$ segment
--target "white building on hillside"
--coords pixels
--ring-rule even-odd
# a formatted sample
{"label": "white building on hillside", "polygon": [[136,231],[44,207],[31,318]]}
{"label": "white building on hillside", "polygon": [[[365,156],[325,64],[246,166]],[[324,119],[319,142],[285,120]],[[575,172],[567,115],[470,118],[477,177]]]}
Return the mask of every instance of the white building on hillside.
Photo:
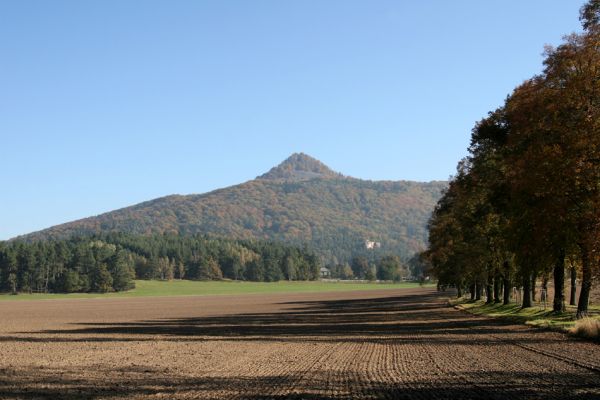
{"label": "white building on hillside", "polygon": [[370,249],[381,248],[381,244],[380,242],[376,242],[368,240],[365,240],[365,245],[366,249]]}

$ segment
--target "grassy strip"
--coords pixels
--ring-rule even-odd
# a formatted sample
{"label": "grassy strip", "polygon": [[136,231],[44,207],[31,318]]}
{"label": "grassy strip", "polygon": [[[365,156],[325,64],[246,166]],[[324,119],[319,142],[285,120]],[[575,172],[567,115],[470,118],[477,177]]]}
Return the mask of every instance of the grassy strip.
{"label": "grassy strip", "polygon": [[600,325],[600,306],[590,306],[590,317],[579,321],[576,318],[576,307],[568,306],[566,312],[560,313],[554,313],[550,305],[545,308],[541,305],[536,305],[530,308],[522,309],[520,305],[515,303],[504,305],[500,303],[496,304],[487,304],[483,301],[472,301],[465,298],[450,300],[450,304],[457,308],[473,314],[509,320],[516,323],[520,323],[536,327],[552,330],[564,332],[578,336],[598,339],[598,328]]}
{"label": "grassy strip", "polygon": [[411,282],[393,283],[358,282],[349,281],[345,282],[304,281],[256,282],[234,281],[193,281],[187,280],[155,281],[137,280],[135,289],[124,292],[117,292],[101,294],[97,293],[44,294],[20,294],[16,295],[4,294],[0,295],[0,301],[78,298],[148,297],[167,296],[229,295],[234,294],[313,292],[348,291],[413,288],[419,287],[418,283]]}

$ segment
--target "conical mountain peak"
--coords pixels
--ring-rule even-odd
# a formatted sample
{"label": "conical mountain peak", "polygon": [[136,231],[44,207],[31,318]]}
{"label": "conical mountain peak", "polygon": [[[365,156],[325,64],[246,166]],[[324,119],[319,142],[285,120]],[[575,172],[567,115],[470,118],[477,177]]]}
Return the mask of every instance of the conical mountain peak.
{"label": "conical mountain peak", "polygon": [[303,153],[294,153],[280,164],[256,179],[271,180],[290,180],[294,181],[311,179],[316,178],[329,178],[342,177],[342,175],[332,170],[320,161],[310,156]]}

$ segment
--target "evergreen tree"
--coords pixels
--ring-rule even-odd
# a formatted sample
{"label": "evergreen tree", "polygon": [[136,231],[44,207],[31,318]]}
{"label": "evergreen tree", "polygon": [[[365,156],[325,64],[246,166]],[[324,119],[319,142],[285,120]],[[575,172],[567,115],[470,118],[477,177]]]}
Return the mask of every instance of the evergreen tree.
{"label": "evergreen tree", "polygon": [[135,271],[133,267],[133,261],[132,256],[127,254],[124,250],[118,250],[112,257],[109,270],[113,279],[113,287],[115,291],[122,291],[129,290],[135,287]]}
{"label": "evergreen tree", "polygon": [[108,292],[113,290],[113,279],[108,269],[106,264],[100,262],[91,273],[91,284],[92,290],[97,292],[104,293]]}

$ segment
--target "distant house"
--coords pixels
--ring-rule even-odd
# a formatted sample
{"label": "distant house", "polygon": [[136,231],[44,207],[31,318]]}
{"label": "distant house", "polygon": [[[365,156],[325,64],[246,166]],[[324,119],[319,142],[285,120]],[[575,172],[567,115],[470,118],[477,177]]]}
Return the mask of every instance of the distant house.
{"label": "distant house", "polygon": [[320,277],[323,278],[329,278],[331,276],[331,272],[328,268],[324,267],[321,267],[320,270]]}
{"label": "distant house", "polygon": [[382,247],[380,242],[376,242],[368,240],[365,240],[365,245],[366,249],[373,249]]}

